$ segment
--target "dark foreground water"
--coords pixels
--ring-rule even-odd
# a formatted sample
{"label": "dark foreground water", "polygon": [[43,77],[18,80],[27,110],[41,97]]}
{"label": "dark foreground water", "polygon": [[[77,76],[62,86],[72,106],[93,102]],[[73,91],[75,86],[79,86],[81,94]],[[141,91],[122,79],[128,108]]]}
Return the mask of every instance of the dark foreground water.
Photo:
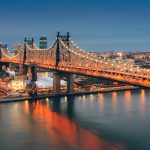
{"label": "dark foreground water", "polygon": [[150,90],[139,90],[135,91],[128,91],[107,93],[93,94],[85,96],[66,97],[54,99],[46,99],[38,101],[30,102],[29,101],[13,103],[0,104],[0,150],[11,150],[9,149],[18,150],[115,150],[119,149],[140,150],[150,150]]}

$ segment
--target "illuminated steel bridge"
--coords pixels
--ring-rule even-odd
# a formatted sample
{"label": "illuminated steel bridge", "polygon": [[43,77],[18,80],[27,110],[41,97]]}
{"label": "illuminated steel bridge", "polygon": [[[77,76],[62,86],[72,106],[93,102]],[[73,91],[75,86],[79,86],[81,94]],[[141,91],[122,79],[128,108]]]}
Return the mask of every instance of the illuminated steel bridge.
{"label": "illuminated steel bridge", "polygon": [[36,64],[37,67],[45,68],[59,72],[62,72],[76,74],[80,74],[93,77],[104,78],[122,82],[138,86],[149,87],[150,87],[150,71],[149,69],[145,69],[134,67],[125,63],[116,62],[116,61],[103,58],[97,57],[97,55],[93,54],[81,49],[70,39],[70,36],[68,32],[67,35],[60,35],[58,31],[56,40],[54,42],[50,48],[44,49],[39,49],[34,42],[34,40],[30,41],[25,38],[23,47],[19,49],[18,48],[18,53],[16,55],[12,55],[7,48],[1,48],[0,55],[0,62],[7,62],[20,64],[20,66],[28,65],[32,64]]}

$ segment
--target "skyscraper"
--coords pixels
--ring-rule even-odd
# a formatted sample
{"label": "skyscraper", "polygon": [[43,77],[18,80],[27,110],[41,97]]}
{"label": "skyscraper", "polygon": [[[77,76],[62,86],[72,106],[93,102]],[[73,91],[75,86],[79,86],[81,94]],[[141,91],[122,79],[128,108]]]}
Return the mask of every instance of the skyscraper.
{"label": "skyscraper", "polygon": [[44,35],[40,37],[39,44],[40,49],[47,49],[47,39],[45,35]]}

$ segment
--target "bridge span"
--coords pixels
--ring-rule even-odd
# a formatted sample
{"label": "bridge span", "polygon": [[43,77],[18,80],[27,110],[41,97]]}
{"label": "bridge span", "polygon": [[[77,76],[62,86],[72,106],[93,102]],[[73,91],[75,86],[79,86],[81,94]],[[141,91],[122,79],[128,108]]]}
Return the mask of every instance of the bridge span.
{"label": "bridge span", "polygon": [[[15,55],[10,53],[8,49],[6,48],[1,48],[0,53],[0,62],[6,62],[15,63],[20,65],[20,72],[24,73],[25,71],[25,66],[30,66],[28,65],[33,64],[37,66],[37,67],[50,69],[55,71],[54,83],[57,83],[53,86],[55,86],[55,91],[58,92],[59,90],[59,75],[62,71],[69,75],[68,78],[69,85],[73,83],[71,74],[80,74],[93,77],[110,79],[116,81],[122,82],[138,86],[146,87],[150,88],[150,70],[136,67],[129,65],[125,63],[116,62],[115,60],[107,59],[98,56],[94,54],[92,54],[87,51],[80,49],[71,39],[69,33],[66,34],[68,35],[60,35],[58,31],[57,36],[50,48],[44,49],[39,49],[36,45],[33,39],[32,38],[32,42],[29,42],[25,37],[24,44],[21,48],[18,48],[18,53]],[[69,86],[70,90],[68,92],[73,90],[72,86]]]}

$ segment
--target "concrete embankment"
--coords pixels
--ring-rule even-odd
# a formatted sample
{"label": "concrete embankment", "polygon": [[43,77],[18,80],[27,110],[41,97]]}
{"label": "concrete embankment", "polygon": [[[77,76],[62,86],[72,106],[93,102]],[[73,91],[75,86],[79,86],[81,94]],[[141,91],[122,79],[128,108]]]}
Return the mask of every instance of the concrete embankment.
{"label": "concrete embankment", "polygon": [[117,92],[121,91],[130,90],[136,90],[141,88],[138,87],[128,86],[122,86],[124,87],[119,87],[103,88],[99,89],[101,90],[93,91],[84,91],[71,93],[67,93],[53,94],[54,93],[46,94],[41,94],[33,97],[29,96],[13,96],[1,97],[0,99],[0,103],[13,102],[19,101],[30,100],[37,100],[49,97],[50,98],[58,97],[69,96],[74,96],[81,95],[90,94],[103,93],[110,92],[119,91]]}

